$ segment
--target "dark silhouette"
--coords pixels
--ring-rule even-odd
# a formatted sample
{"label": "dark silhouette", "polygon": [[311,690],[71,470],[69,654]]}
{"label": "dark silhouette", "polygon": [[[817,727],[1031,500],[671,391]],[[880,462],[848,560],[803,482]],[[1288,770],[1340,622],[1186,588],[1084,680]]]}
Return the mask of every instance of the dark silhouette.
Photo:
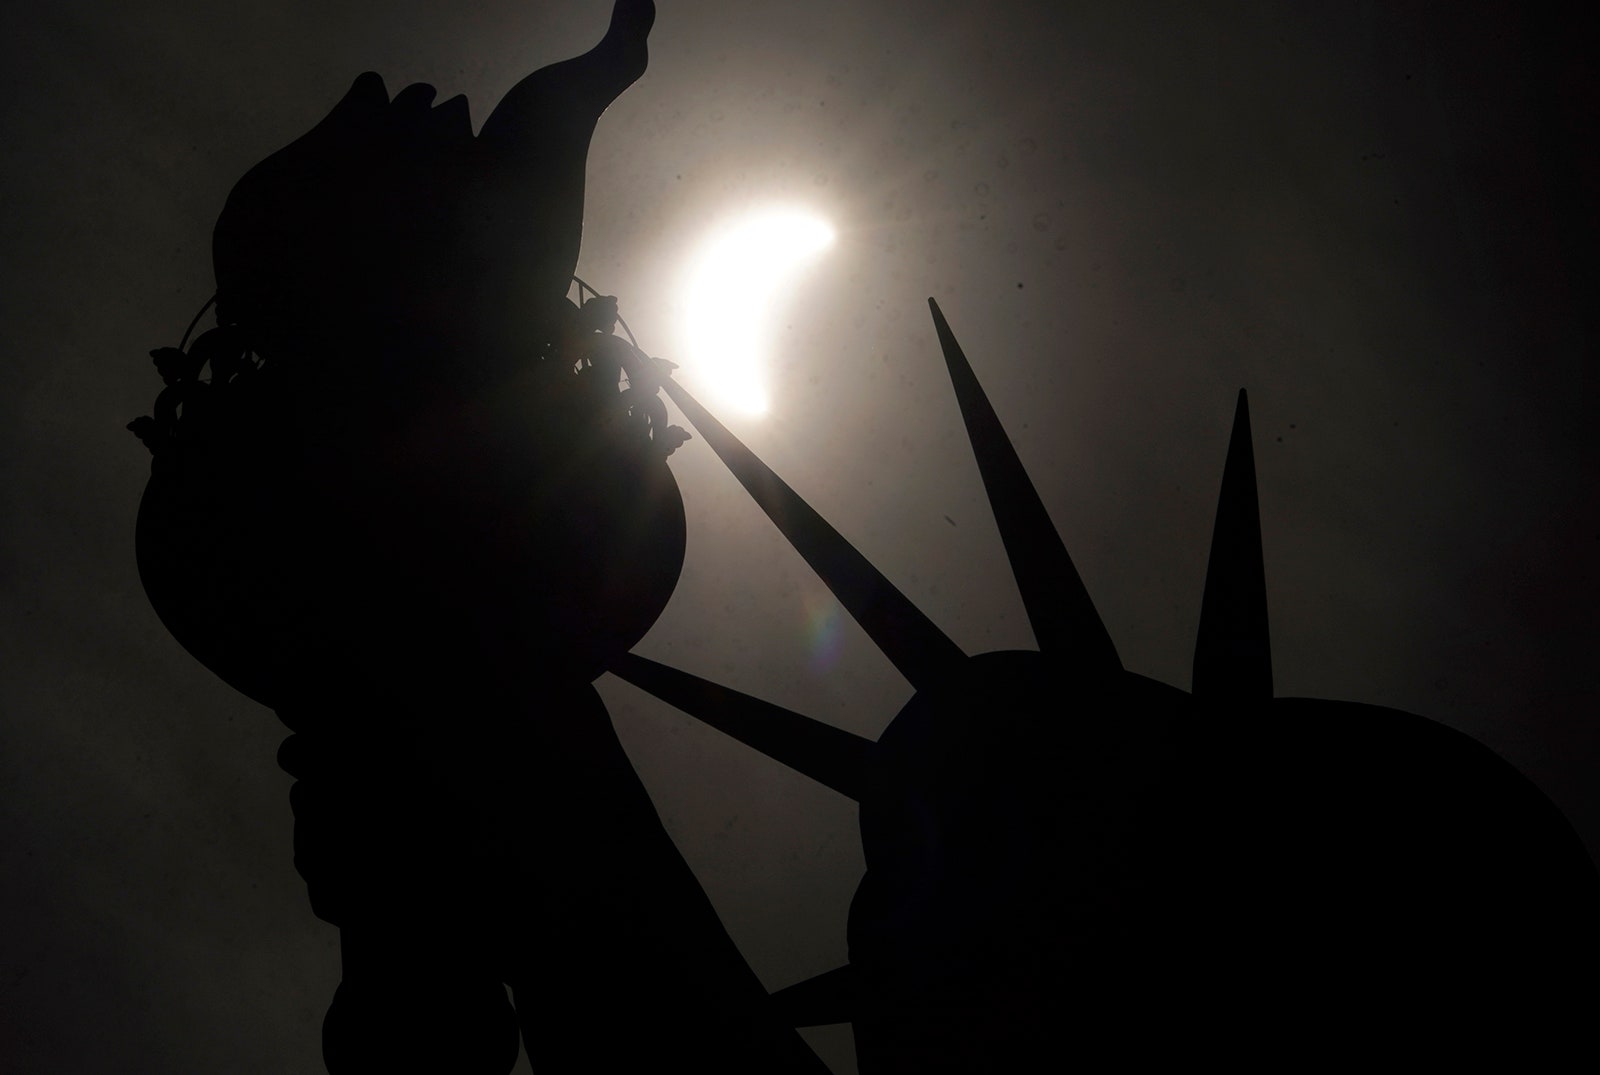
{"label": "dark silhouette", "polygon": [[650,0],[621,0],[603,40],[588,54],[535,72],[512,90],[473,137],[464,98],[431,107],[433,89],[411,85],[390,99],[377,75],[362,75],[322,123],[251,170],[232,191],[215,230],[216,328],[154,355],[166,384],[152,415],[132,425],[154,454],[136,531],[140,573],[152,603],[177,640],[231,685],[275,709],[292,731],[279,760],[294,777],[295,857],[316,914],[341,928],[344,974],[323,1029],[330,1071],[506,1072],[515,1061],[518,1027],[537,1070],[639,1070],[676,1056],[707,1072],[823,1071],[791,1026],[783,1024],[660,824],[589,682],[644,634],[669,598],[683,561],[684,507],[664,459],[684,435],[665,425],[655,364],[614,336],[615,299],[568,302],[582,225],[584,156],[599,113],[645,69]]}
{"label": "dark silhouette", "polygon": [[[850,544],[640,350],[615,336],[615,298],[567,299],[581,234],[584,158],[599,113],[644,71],[651,3],[621,0],[599,46],[520,82],[473,137],[465,100],[411,85],[391,99],[377,75],[363,75],[323,122],[240,179],[215,228],[216,327],[152,354],[166,388],[134,429],[154,455],[136,532],[140,572],[152,603],[177,640],[231,685],[273,708],[293,731],[278,760],[294,777],[295,857],[316,914],[340,927],[345,973],[323,1028],[329,1070],[508,1071],[521,1034],[536,1070],[822,1071],[793,1026],[852,1020],[863,1073],[995,1072],[1207,1058],[1292,1068],[1325,1056],[1476,1057],[1497,1046],[1594,1062],[1586,1024],[1593,1011],[1600,881],[1567,822],[1529,782],[1470,738],[1415,715],[1349,703],[1273,698],[1263,565],[1247,409],[1241,392],[1222,485],[1189,693],[1126,671],[1063,544],[937,305],[934,326],[1040,651],[965,655]],[[658,821],[590,682],[608,669],[858,801],[868,870],[850,912],[850,965],[766,997]],[[665,459],[686,435],[667,423],[662,388],[918,692],[875,743],[628,653],[666,604],[684,559],[684,508]]]}
{"label": "dark silhouette", "polygon": [[619,675],[791,767],[859,800],[867,871],[850,910],[850,965],[782,991],[774,998],[797,1025],[851,1020],[864,1074],[1037,1071],[1042,1060],[1122,1068],[1212,1060],[1272,1070],[1395,1056],[1435,1064],[1516,1054],[1522,1063],[1593,1063],[1600,879],[1570,824],[1532,784],[1482,745],[1438,723],[1376,706],[1272,696],[1264,570],[1246,397],[1240,392],[1218,507],[1189,693],[1125,671],[1078,574],[938,307],[929,300],[946,363],[1040,651],[964,656],[804,502],[675,383],[666,390],[766,512],[914,686],[916,693],[875,744],[635,656],[612,665]]}

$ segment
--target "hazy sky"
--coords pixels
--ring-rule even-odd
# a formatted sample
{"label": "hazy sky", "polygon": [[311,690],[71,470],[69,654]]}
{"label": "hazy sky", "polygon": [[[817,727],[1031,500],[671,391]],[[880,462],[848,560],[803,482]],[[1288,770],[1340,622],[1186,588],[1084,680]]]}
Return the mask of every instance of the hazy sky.
{"label": "hazy sky", "polygon": [[[1591,47],[1558,19],[1501,4],[987,3],[660,0],[650,70],[603,118],[592,152],[582,276],[615,295],[643,348],[690,365],[676,347],[675,284],[697,239],[725,215],[775,198],[805,204],[832,220],[839,240],[790,298],[774,336],[767,417],[726,420],[968,652],[1031,645],[925,311],[936,295],[1018,446],[1129,669],[1186,688],[1214,504],[1236,389],[1251,390],[1277,693],[1371,702],[1419,712],[1476,735],[1534,778],[1600,852],[1600,714],[1595,683],[1600,509],[1594,490],[1595,119]],[[362,70],[469,96],[475,122],[527,70],[584,51],[606,26],[605,3],[239,3],[11,5],[4,17],[4,391],[0,663],[0,1067],[29,1072],[320,1072],[319,1023],[338,976],[337,931],[313,918],[291,860],[290,780],[272,760],[286,729],[189,659],[154,618],[134,572],[132,528],[149,456],[124,427],[161,387],[145,352],[176,341],[212,288],[209,231],[242,171],[316,122]],[[608,678],[599,685],[659,810],[758,974],[773,989],[842,963],[846,907],[862,868],[852,805]],[[884,728],[910,691],[697,439],[671,459],[689,511],[689,557],[674,601],[637,651],[870,736]],[[847,1029],[811,1035],[837,1071],[851,1071]]]}

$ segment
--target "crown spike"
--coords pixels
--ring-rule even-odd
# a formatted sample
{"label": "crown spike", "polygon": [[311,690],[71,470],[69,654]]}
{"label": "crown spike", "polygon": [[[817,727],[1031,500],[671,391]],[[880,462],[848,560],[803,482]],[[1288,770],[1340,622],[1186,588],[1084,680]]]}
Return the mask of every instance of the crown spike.
{"label": "crown spike", "polygon": [[858,989],[854,967],[849,963],[835,969],[789,986],[771,994],[771,1001],[786,1024],[796,1027],[829,1025],[854,1021],[857,1009],[856,998]]}
{"label": "crown spike", "polygon": [[663,386],[672,400],[792,545],[913,687],[921,689],[940,679],[953,664],[964,660],[966,655],[836,530],[671,377],[663,377]]}
{"label": "crown spike", "polygon": [[929,305],[951,380],[1004,546],[1037,642],[1044,653],[1071,657],[1079,666],[1107,672],[1122,669],[1115,646],[1017,454],[934,298]]}
{"label": "crown spike", "polygon": [[1273,696],[1264,561],[1260,529],[1258,497],[1246,392],[1240,389],[1216,514],[1197,635],[1191,693],[1212,700],[1268,700]]}
{"label": "crown spike", "polygon": [[615,675],[786,766],[859,802],[863,790],[872,741],[681,671],[633,654],[625,654],[609,668]]}

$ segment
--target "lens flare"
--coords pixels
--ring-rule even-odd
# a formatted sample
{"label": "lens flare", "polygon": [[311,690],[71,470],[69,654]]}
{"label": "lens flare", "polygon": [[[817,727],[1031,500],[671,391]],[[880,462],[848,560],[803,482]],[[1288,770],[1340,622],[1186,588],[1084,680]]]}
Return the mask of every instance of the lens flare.
{"label": "lens flare", "polygon": [[842,651],[841,609],[837,601],[827,594],[809,595],[804,602],[806,616],[805,647],[809,657],[808,663],[812,673],[823,673],[832,669]]}

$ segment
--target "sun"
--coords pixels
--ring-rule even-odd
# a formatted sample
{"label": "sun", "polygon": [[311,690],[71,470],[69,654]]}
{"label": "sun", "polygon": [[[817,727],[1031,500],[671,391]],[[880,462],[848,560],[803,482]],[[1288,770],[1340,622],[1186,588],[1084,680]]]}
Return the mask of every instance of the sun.
{"label": "sun", "polygon": [[773,313],[800,275],[835,241],[835,230],[818,214],[797,206],[770,206],[743,213],[716,226],[693,253],[682,277],[679,330],[684,372],[726,406],[746,415],[764,414],[769,404],[764,374],[768,361]]}

